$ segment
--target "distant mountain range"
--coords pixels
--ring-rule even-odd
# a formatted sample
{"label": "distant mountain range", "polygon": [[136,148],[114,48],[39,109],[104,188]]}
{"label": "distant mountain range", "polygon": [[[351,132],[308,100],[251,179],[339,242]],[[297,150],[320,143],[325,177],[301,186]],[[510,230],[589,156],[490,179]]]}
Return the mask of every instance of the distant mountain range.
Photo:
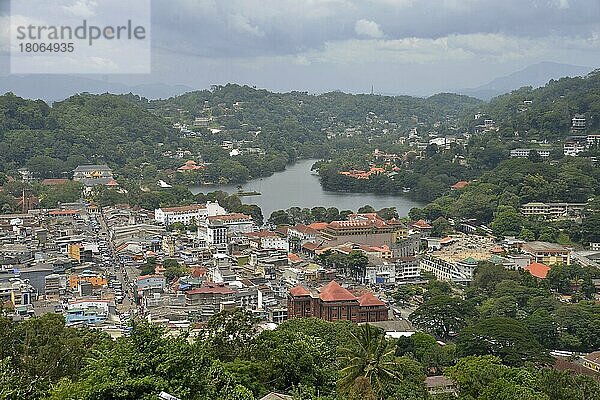
{"label": "distant mountain range", "polygon": [[[74,75],[17,75],[13,76],[0,76],[0,94],[10,91],[21,97],[33,99],[40,99],[51,102],[65,99],[77,93],[86,92],[96,94],[109,92],[115,94],[134,93],[150,99],[162,99],[171,97],[195,90],[195,88],[183,85],[171,85],[158,83],[130,86],[125,84]],[[524,86],[543,87],[549,80],[558,78],[586,75],[595,68],[548,62],[542,62],[530,66],[506,76],[497,78],[486,84],[475,88],[456,90],[457,93],[466,95],[484,100],[506,93]]]}
{"label": "distant mountain range", "polygon": [[595,68],[549,62],[542,62],[540,63],[531,65],[519,71],[513,73],[507,76],[497,78],[486,84],[475,88],[459,90],[459,93],[478,98],[484,100],[488,100],[496,96],[506,93],[524,86],[531,86],[535,88],[543,86],[552,79],[558,79],[563,77],[584,76]]}
{"label": "distant mountain range", "polygon": [[147,84],[131,86],[115,82],[111,82],[73,75],[16,75],[12,76],[0,76],[0,94],[11,92],[21,97],[33,99],[41,99],[47,102],[59,101],[78,93],[86,92],[94,94],[109,93],[117,94],[134,93],[150,99],[168,98],[194,90],[194,88],[182,85],[152,84]]}

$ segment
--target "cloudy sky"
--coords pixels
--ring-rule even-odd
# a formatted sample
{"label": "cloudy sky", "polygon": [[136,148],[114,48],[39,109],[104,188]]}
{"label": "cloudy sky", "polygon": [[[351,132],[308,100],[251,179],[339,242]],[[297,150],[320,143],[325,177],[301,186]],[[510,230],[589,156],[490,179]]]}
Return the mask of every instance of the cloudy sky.
{"label": "cloudy sky", "polygon": [[[368,92],[373,84],[377,93],[399,93],[422,94],[477,86],[535,63],[548,61],[600,68],[600,0],[152,0],[152,75],[112,76],[107,79],[132,83],[161,82],[202,88],[214,83],[239,82],[277,90],[305,90],[316,92],[338,89],[353,92]],[[79,7],[94,7],[95,0],[71,0]],[[0,20],[1,27],[8,25]]]}

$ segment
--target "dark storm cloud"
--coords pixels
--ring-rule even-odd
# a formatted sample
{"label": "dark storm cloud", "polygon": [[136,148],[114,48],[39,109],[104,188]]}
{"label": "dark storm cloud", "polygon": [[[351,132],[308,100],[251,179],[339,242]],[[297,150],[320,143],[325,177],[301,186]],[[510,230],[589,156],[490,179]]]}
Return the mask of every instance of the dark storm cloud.
{"label": "dark storm cloud", "polygon": [[537,39],[562,37],[585,39],[600,32],[600,1],[592,0],[337,0],[212,0],[154,0],[153,5],[154,41],[156,47],[210,58],[248,57],[298,54],[323,49],[327,43],[369,37],[369,29],[373,30],[372,36],[389,40],[411,38],[440,39],[451,35],[490,34]]}

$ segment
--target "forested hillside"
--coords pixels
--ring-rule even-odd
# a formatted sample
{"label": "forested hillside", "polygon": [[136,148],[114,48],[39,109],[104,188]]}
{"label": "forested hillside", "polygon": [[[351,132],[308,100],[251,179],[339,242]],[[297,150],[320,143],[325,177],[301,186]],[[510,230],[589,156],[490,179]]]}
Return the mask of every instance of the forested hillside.
{"label": "forested hillside", "polygon": [[[340,150],[361,151],[372,143],[387,143],[406,135],[408,128],[417,123],[424,127],[438,122],[440,129],[456,129],[457,121],[482,102],[469,97],[450,94],[440,94],[424,99],[405,96],[393,97],[347,94],[334,92],[316,96],[299,92],[277,93],[236,85],[227,85],[209,90],[194,92],[170,99],[150,102],[135,95],[76,95],[51,107],[43,102],[22,99],[10,93],[0,97],[0,144],[4,150],[0,156],[0,169],[14,174],[18,168],[26,167],[39,178],[68,176],[79,163],[108,163],[121,178],[157,180],[168,178],[162,171],[177,168],[183,161],[164,154],[178,149],[187,151],[189,158],[205,161],[208,167],[200,174],[176,175],[175,183],[223,182],[236,183],[280,171],[298,158],[315,157],[328,157]],[[195,129],[196,135],[186,137],[172,127],[173,123],[193,124],[196,117],[206,117],[220,133],[214,135],[207,127]],[[226,139],[254,148],[258,153],[247,154],[243,152],[234,158],[221,145]]]}
{"label": "forested hillside", "polygon": [[20,167],[26,167],[38,177],[61,177],[64,172],[70,176],[72,170],[79,164],[92,163],[107,163],[113,167],[122,167],[127,164],[156,163],[160,162],[158,155],[161,150],[160,143],[173,144],[179,140],[177,132],[171,128],[167,122],[118,96],[110,95],[76,95],[51,107],[41,101],[34,101],[22,99],[10,93],[0,97],[0,146],[3,150],[0,154],[0,168],[6,171],[15,170]]}
{"label": "forested hillside", "polygon": [[517,132],[520,137],[545,140],[554,140],[568,136],[571,125],[571,118],[577,113],[585,115],[587,132],[594,132],[600,129],[600,70],[596,70],[585,77],[564,78],[557,80],[553,80],[543,87],[535,89],[524,87],[510,93],[496,97],[485,108],[488,115],[496,121],[497,125],[501,127],[501,134],[510,137]]}

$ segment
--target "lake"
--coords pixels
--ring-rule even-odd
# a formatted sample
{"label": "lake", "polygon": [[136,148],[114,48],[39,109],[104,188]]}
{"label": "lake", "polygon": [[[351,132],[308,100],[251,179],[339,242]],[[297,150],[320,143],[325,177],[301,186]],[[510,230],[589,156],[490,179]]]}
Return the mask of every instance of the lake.
{"label": "lake", "polygon": [[[409,210],[414,207],[422,207],[423,205],[403,197],[385,194],[357,193],[343,193],[326,191],[322,189],[317,175],[312,174],[311,167],[318,160],[301,160],[292,165],[287,167],[285,171],[276,173],[269,177],[253,180],[241,185],[243,190],[247,192],[256,191],[263,194],[259,196],[241,196],[242,202],[246,204],[256,204],[261,208],[266,221],[273,211],[290,208],[296,206],[302,208],[310,208],[318,206],[329,207],[336,207],[340,210],[356,210],[365,205],[370,205],[378,210],[385,207],[395,207],[401,217],[407,215]],[[231,194],[238,191],[238,185],[204,185],[189,188],[195,194],[201,192],[206,193],[218,190],[222,190]]]}

